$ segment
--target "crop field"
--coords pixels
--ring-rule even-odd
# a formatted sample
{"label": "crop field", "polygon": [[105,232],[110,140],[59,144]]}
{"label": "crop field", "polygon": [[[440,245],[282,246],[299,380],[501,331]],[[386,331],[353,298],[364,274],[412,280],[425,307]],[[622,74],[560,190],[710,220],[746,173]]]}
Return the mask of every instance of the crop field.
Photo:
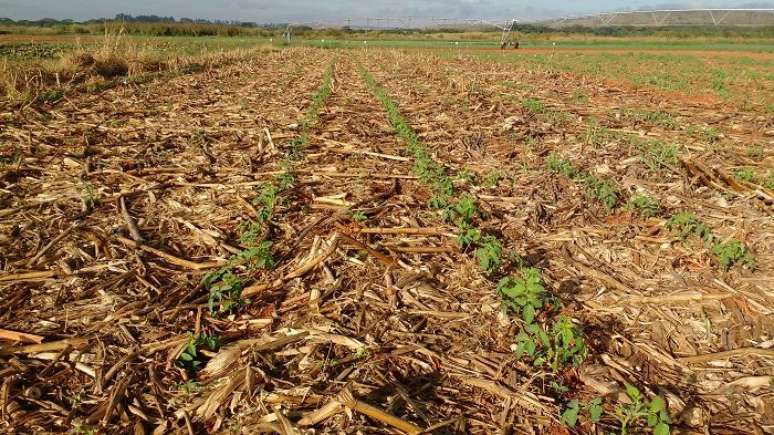
{"label": "crop field", "polygon": [[[116,52],[96,54],[64,80],[43,77],[55,64],[34,69],[35,59],[5,66],[26,70],[30,81],[9,81],[0,106],[0,433],[161,433],[570,434],[769,433],[774,427],[774,83],[771,52],[709,51],[701,53],[506,51],[443,48],[222,46],[217,50],[172,48],[155,68],[128,66],[117,74],[103,74]],[[43,62],[59,62],[44,49]]]}

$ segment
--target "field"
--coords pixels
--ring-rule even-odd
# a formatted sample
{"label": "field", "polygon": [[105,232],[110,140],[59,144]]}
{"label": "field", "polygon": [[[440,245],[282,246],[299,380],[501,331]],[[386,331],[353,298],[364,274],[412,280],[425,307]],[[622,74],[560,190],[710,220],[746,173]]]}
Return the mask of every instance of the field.
{"label": "field", "polygon": [[[503,51],[436,43],[401,46],[332,41],[285,45],[245,39],[150,38],[133,55],[141,65],[108,76],[98,67],[122,53],[99,40],[79,46],[54,37],[31,45],[34,54],[4,54],[7,74],[31,78],[8,84],[0,110],[0,429],[10,433],[432,433],[437,434],[570,433],[766,433],[774,428],[774,82],[771,49],[691,45],[674,50],[657,45],[579,46],[554,48],[543,42],[523,51]],[[41,77],[92,51],[95,63],[80,66],[68,82]],[[30,47],[15,35],[10,47]],[[136,46],[138,37],[119,46]]]}

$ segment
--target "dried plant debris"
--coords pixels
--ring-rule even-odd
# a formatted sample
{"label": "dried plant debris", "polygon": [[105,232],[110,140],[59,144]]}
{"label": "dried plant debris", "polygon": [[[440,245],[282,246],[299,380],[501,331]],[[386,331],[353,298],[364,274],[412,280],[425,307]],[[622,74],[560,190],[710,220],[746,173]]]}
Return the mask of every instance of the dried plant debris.
{"label": "dried plant debris", "polygon": [[[773,170],[772,152],[750,160],[746,144],[772,149],[754,133],[768,130],[753,113],[733,112],[722,125],[714,120],[721,107],[685,106],[643,92],[621,90],[579,75],[532,70],[528,64],[495,65],[461,54],[453,58],[427,51],[287,49],[243,52],[226,63],[187,74],[160,76],[141,83],[63,95],[46,92],[43,103],[0,108],[0,425],[4,433],[653,433],[764,433],[772,427],[774,232],[771,191],[764,178]],[[724,131],[731,122],[750,128]],[[708,126],[719,130],[707,141]]]}

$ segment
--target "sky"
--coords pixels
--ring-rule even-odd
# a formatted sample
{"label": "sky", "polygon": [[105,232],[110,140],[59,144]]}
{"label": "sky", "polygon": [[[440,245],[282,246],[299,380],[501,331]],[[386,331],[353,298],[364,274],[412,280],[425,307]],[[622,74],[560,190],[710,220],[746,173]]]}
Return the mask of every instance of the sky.
{"label": "sky", "polygon": [[15,19],[36,19],[47,18],[84,20],[94,18],[112,17],[119,13],[214,19],[266,23],[275,22],[324,23],[328,22],[345,23],[347,18],[351,18],[353,26],[364,22],[366,17],[413,17],[416,23],[434,18],[470,18],[505,19],[516,18],[525,21],[566,16],[576,16],[588,13],[647,8],[738,8],[761,7],[774,8],[774,0],[751,1],[747,0],[677,0],[673,1],[645,0],[624,1],[620,0],[543,0],[539,2],[522,0],[280,0],[0,0],[0,16]]}

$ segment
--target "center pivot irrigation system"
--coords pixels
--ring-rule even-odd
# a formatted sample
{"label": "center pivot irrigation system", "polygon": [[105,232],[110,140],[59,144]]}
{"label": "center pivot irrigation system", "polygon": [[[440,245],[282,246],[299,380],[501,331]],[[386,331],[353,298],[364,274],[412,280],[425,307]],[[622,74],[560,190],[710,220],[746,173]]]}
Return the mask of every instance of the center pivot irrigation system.
{"label": "center pivot irrigation system", "polygon": [[[429,20],[434,24],[442,23],[449,23],[471,25],[481,25],[494,27],[502,31],[501,36],[500,45],[501,49],[511,48],[515,49],[519,49],[519,41],[514,38],[516,27],[520,20],[512,19],[499,23],[494,20],[480,19],[463,19],[465,20],[442,18],[433,18]],[[368,30],[381,29],[411,28],[412,23],[417,23],[411,18],[365,18],[366,25],[360,28]],[[293,38],[294,32],[294,28],[302,25],[321,26],[335,26],[335,24],[329,23],[321,23],[317,22],[304,24],[296,23],[288,23],[282,37],[286,42],[290,42]],[[352,19],[347,19],[347,28],[352,28]]]}
{"label": "center pivot irrigation system", "polygon": [[515,49],[519,49],[519,42],[513,38],[513,31],[516,24],[519,20],[513,19],[506,22],[505,25],[501,26],[493,23],[489,23],[482,20],[482,22],[498,27],[502,30],[500,45],[501,49],[511,48]]}
{"label": "center pivot irrigation system", "polygon": [[[519,42],[514,39],[515,28],[519,20],[515,19],[506,20],[503,24],[499,24],[491,20],[481,19],[468,19],[461,21],[468,25],[473,25],[477,24],[495,27],[502,31],[500,45],[501,49],[511,48],[515,49],[519,49]],[[437,22],[452,22],[455,20],[434,18],[430,21]]]}

